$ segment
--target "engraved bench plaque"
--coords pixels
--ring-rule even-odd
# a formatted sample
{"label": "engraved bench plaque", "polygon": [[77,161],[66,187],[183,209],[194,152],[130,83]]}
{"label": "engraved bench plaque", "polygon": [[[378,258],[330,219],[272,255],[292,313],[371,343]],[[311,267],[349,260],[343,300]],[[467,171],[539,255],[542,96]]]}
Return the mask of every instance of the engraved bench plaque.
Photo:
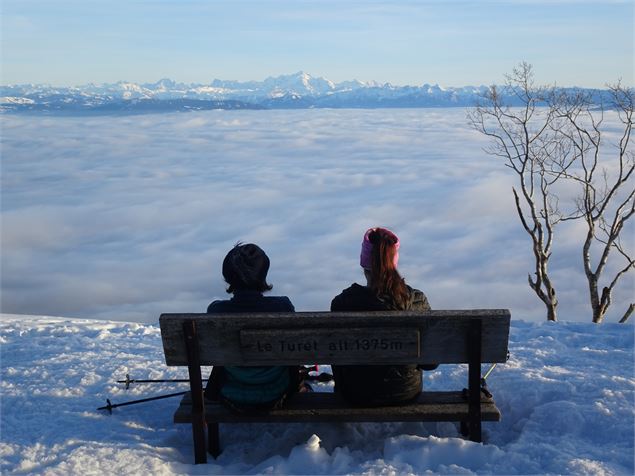
{"label": "engraved bench plaque", "polygon": [[419,330],[414,328],[350,328],[346,329],[328,328],[319,328],[295,330],[275,329],[245,329],[240,331],[241,352],[245,359],[272,360],[291,357],[305,358],[309,361],[329,362],[334,356],[361,357],[371,363],[375,356],[380,360],[387,353],[400,358],[417,358],[420,354],[419,347],[420,339]]}

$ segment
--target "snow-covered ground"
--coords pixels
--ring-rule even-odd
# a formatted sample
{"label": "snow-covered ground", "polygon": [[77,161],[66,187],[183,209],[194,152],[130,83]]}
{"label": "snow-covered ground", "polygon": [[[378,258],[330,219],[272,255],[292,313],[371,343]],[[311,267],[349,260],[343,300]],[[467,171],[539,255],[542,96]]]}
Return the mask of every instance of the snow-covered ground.
{"label": "snow-covered ground", "polygon": [[[0,455],[2,474],[376,474],[634,474],[634,326],[614,324],[512,322],[510,341],[511,361],[495,369],[488,382],[503,416],[502,422],[484,424],[484,445],[460,439],[456,426],[450,423],[434,424],[399,423],[389,424],[245,424],[221,425],[222,455],[208,464],[194,467],[190,426],[171,423],[177,399],[168,399],[115,409],[112,415],[95,409],[109,398],[115,403],[184,389],[185,384],[132,385],[129,391],[115,381],[129,373],[132,378],[182,378],[184,371],[165,368],[158,326],[148,324],[14,315],[3,314],[0,320],[2,382]],[[446,365],[426,374],[424,386],[429,389],[457,389],[466,384],[466,367]],[[317,391],[331,391],[329,384],[319,384]]]}

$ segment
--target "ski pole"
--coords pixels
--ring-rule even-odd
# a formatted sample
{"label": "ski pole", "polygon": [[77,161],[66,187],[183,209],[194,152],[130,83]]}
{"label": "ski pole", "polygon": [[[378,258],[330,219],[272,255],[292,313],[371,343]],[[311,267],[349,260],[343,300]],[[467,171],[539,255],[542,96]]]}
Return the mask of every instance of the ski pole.
{"label": "ski pole", "polygon": [[[486,386],[485,381],[487,378],[495,368],[497,365],[497,363],[495,363],[491,365],[491,366],[482,378],[482,383],[485,387]],[[507,352],[507,360],[509,360],[510,356],[510,352]]]}
{"label": "ski pole", "polygon": [[485,374],[482,378],[482,379],[484,382],[491,373],[497,365],[497,363],[494,363]]}
{"label": "ski pole", "polygon": [[486,380],[487,378],[495,368],[497,366],[497,362],[491,365],[491,366],[481,379],[481,390],[486,397],[490,398],[493,396],[492,395],[488,388]]}
{"label": "ski pole", "polygon": [[[131,379],[129,375],[130,374],[126,374],[126,380],[117,380],[117,383],[125,383],[125,390],[129,389],[130,384],[135,383],[188,383],[190,379]],[[203,378],[202,381],[206,381]]]}
{"label": "ski pole", "polygon": [[107,405],[102,407],[97,408],[97,410],[108,410],[111,415],[113,408],[146,402],[178,396],[187,393],[186,391],[180,392],[169,394],[152,397],[125,402],[117,404],[112,404],[110,399],[106,399]]}

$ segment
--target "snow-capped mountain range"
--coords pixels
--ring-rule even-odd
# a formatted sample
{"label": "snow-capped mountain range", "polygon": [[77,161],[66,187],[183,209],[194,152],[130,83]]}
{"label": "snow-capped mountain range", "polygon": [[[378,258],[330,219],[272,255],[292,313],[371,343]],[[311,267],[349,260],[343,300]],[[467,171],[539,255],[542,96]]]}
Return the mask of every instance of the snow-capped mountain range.
{"label": "snow-capped mountain range", "polygon": [[366,82],[355,80],[336,83],[321,77],[314,77],[304,72],[294,74],[270,77],[262,81],[239,81],[214,79],[210,84],[193,84],[179,83],[169,79],[162,79],[154,83],[140,84],[122,81],[116,83],[99,85],[91,84],[73,87],[58,87],[29,84],[0,86],[0,111],[7,112],[88,113],[134,113],[213,109],[278,109],[301,108],[371,108],[394,107],[438,107],[471,106],[488,87],[472,86],[444,88],[438,85],[406,86],[396,86],[389,83]]}

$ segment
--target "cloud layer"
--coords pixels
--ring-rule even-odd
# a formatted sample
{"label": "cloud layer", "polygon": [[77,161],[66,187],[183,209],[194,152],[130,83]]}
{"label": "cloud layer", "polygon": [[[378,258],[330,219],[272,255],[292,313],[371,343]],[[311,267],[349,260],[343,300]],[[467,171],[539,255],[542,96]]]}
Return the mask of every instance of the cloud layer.
{"label": "cloud layer", "polygon": [[[464,111],[456,109],[395,110],[216,111],[134,117],[3,117],[2,172],[2,312],[77,316],[153,322],[161,312],[202,312],[211,300],[226,297],[220,271],[222,258],[237,240],[261,244],[271,258],[272,294],[287,294],[299,310],[325,310],[340,290],[363,278],[358,265],[359,245],[365,228],[382,224],[395,230],[402,240],[400,270],[410,284],[426,292],[434,308],[467,308],[510,307],[514,318],[544,320],[544,307],[527,287],[527,275],[532,268],[530,243],[516,217],[510,190],[514,179],[500,162],[481,151],[487,140],[468,128]],[[565,239],[555,249],[552,270],[560,296],[561,319],[591,320],[580,257],[580,238],[574,224],[560,230]],[[623,312],[634,284],[632,272],[616,293],[611,321]]]}

